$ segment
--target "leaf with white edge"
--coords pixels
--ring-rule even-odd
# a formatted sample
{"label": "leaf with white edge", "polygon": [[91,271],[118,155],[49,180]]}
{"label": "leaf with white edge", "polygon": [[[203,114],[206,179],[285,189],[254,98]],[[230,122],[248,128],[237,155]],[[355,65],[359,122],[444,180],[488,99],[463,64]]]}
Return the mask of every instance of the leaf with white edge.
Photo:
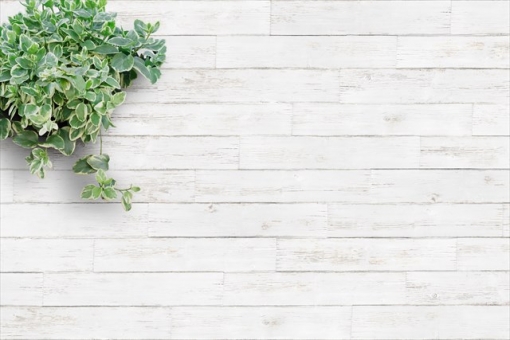
{"label": "leaf with white edge", "polygon": [[94,185],[88,185],[84,187],[81,193],[81,198],[84,199],[93,199],[93,191],[96,186]]}
{"label": "leaf with white edge", "polygon": [[134,64],[133,68],[145,77],[146,79],[151,80],[151,74],[150,69],[146,66],[144,60],[139,57],[135,57],[134,60]]}
{"label": "leaf with white edge", "polygon": [[13,139],[13,141],[15,144],[24,148],[29,148],[29,149],[33,148],[37,146],[39,141],[37,133],[33,131],[26,130],[21,133],[16,135]]}
{"label": "leaf with white edge", "polygon": [[88,110],[87,105],[83,103],[79,103],[76,107],[75,112],[76,116],[81,122],[85,122],[86,119],[88,114]]}
{"label": "leaf with white edge", "polygon": [[108,77],[105,81],[105,83],[117,89],[120,89],[121,87],[119,83],[114,78],[110,77]]}
{"label": "leaf with white edge", "polygon": [[81,159],[77,161],[73,167],[73,169],[74,173],[79,174],[92,174],[98,172],[90,166],[87,162],[87,159],[89,156],[86,157]]}
{"label": "leaf with white edge", "polygon": [[53,136],[49,136],[43,144],[40,145],[47,148],[51,148],[50,147],[58,150],[62,149],[66,146],[62,137],[58,135],[51,135]]}
{"label": "leaf with white edge", "polygon": [[116,46],[123,47],[129,46],[133,44],[133,41],[129,39],[121,37],[116,37],[109,39],[107,42],[112,45]]}
{"label": "leaf with white edge", "polygon": [[132,207],[131,202],[131,196],[129,192],[124,192],[124,193],[122,196],[121,202],[125,211],[130,211]]}
{"label": "leaf with white edge", "polygon": [[19,112],[22,117],[29,117],[33,116],[37,114],[39,110],[38,106],[34,104],[27,104],[25,105],[21,105],[20,108]]}
{"label": "leaf with white edge", "polygon": [[118,48],[114,46],[106,44],[102,45],[101,45],[95,48],[92,52],[99,54],[107,55],[111,54],[115,54],[119,52]]}
{"label": "leaf with white edge", "polygon": [[1,120],[0,118],[0,140],[4,140],[8,137],[11,130],[11,124],[10,120],[6,118],[2,118]]}
{"label": "leaf with white edge", "polygon": [[100,169],[99,169],[96,175],[96,180],[100,185],[104,185],[104,183],[106,183],[108,179],[104,170]]}
{"label": "leaf with white edge", "polygon": [[131,192],[132,191],[136,193],[141,191],[141,188],[136,186],[132,186],[131,188]]}
{"label": "leaf with white edge", "polygon": [[70,128],[68,127],[63,127],[57,131],[57,133],[64,141],[64,148],[58,150],[62,153],[67,156],[71,156],[74,152],[76,144],[73,140],[72,142],[69,136],[70,134]]}
{"label": "leaf with white edge", "polygon": [[103,154],[101,155],[93,155],[87,158],[87,162],[93,169],[98,170],[107,171],[109,168],[109,164],[110,158],[107,154]]}
{"label": "leaf with white edge", "polygon": [[134,60],[133,56],[129,55],[125,55],[124,53],[117,53],[113,58],[111,61],[111,67],[118,72],[124,72],[128,71],[132,69],[134,64]]}
{"label": "leaf with white edge", "polygon": [[103,189],[102,193],[102,197],[107,200],[111,200],[117,198],[117,194],[116,190],[110,187],[107,187]]}
{"label": "leaf with white edge", "polygon": [[114,95],[112,99],[112,102],[115,107],[119,106],[124,103],[124,102],[126,98],[126,92],[119,92]]}

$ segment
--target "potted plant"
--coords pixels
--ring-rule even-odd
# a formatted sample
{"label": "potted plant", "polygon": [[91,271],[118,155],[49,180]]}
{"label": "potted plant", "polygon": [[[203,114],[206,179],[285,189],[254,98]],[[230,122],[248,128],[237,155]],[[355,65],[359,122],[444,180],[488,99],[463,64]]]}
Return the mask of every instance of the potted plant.
{"label": "potted plant", "polygon": [[155,84],[160,77],[166,51],[165,41],[150,37],[159,29],[159,23],[152,25],[136,19],[133,30],[125,30],[115,25],[116,13],[105,12],[106,0],[26,0],[23,4],[26,11],[9,18],[8,22],[0,27],[0,140],[11,138],[14,143],[31,151],[26,159],[31,173],[44,179],[45,169],[53,167],[47,149],[54,149],[66,156],[72,156],[78,143],[94,143],[98,141],[101,145],[99,154],[87,156],[78,160],[72,169],[78,174],[95,174],[97,185],[88,185],[82,190],[81,198],[112,200],[120,197],[125,210],[130,210],[133,194],[141,189],[134,186],[123,189],[118,187],[115,180],[107,176],[110,157],[102,151],[102,132],[113,126],[112,112],[125,101],[125,91],[140,74]]}

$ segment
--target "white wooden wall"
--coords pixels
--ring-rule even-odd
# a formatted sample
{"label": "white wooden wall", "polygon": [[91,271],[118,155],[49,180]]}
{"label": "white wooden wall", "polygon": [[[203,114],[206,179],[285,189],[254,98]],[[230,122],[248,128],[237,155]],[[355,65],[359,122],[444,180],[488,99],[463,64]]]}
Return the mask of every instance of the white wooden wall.
{"label": "white wooden wall", "polygon": [[[161,81],[154,87],[142,81],[129,91],[128,103],[115,113],[117,127],[105,139],[105,148],[112,157],[113,174],[124,184],[136,183],[143,187],[132,212],[126,215],[118,204],[86,204],[78,199],[81,186],[92,179],[71,174],[72,159],[54,158],[55,168],[43,182],[26,172],[25,153],[8,142],[1,142],[1,339],[510,339],[509,166],[509,1],[405,0],[401,1],[245,0],[137,1],[111,0],[109,6],[126,26],[135,18],[159,21],[170,50]],[[11,0],[0,0],[2,21],[21,7]],[[98,147],[88,147],[79,154],[96,152]]]}

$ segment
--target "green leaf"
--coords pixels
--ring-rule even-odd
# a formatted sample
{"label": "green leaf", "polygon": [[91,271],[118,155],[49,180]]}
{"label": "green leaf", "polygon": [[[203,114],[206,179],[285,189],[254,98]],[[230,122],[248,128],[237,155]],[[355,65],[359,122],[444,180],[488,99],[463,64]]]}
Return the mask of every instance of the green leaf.
{"label": "green leaf", "polygon": [[106,83],[111,86],[117,89],[120,89],[121,87],[119,83],[114,78],[110,77],[109,77],[105,80],[105,84]]}
{"label": "green leaf", "polygon": [[107,154],[104,154],[100,155],[93,155],[87,158],[87,162],[93,169],[107,171],[109,168],[109,164],[110,158]]}
{"label": "green leaf", "polygon": [[107,200],[111,200],[117,198],[117,193],[115,189],[110,187],[107,187],[103,189],[102,193],[102,197]]}
{"label": "green leaf", "polygon": [[96,170],[91,167],[87,162],[87,158],[91,156],[88,156],[84,158],[78,160],[73,167],[73,169],[74,173],[79,174],[91,174],[96,173]]}
{"label": "green leaf", "polygon": [[63,138],[58,135],[51,135],[53,136],[49,136],[43,144],[40,145],[47,148],[49,148],[50,147],[58,150],[62,149],[66,146],[65,145]]}
{"label": "green leaf", "polygon": [[101,185],[103,185],[108,179],[104,170],[100,169],[99,169],[96,175],[96,181]]}
{"label": "green leaf", "polygon": [[113,58],[111,61],[111,67],[118,72],[124,72],[128,71],[132,69],[134,64],[134,60],[133,56],[129,55],[126,55],[122,53],[117,53]]}
{"label": "green leaf", "polygon": [[94,53],[107,55],[111,54],[115,54],[119,52],[118,48],[114,46],[106,44],[104,44],[97,47],[93,50]]}
{"label": "green leaf", "polygon": [[31,87],[27,86],[21,86],[20,89],[22,92],[33,97],[38,97],[40,94],[37,90]]}
{"label": "green leaf", "polygon": [[112,102],[115,107],[119,106],[123,103],[124,103],[126,96],[126,92],[119,92],[114,95],[112,99]]}
{"label": "green leaf", "polygon": [[86,121],[80,121],[76,114],[73,114],[69,120],[69,125],[74,129],[80,129],[80,128],[85,126],[86,125]]}
{"label": "green leaf", "polygon": [[13,142],[19,146],[23,147],[24,148],[31,148],[29,149],[36,147],[38,144],[38,136],[36,132],[27,130],[28,131],[23,131],[22,133],[18,134],[13,138]]}
{"label": "green leaf", "polygon": [[139,192],[141,191],[140,187],[134,186],[132,188],[131,186],[131,191],[136,192],[134,193]]}
{"label": "green leaf", "polygon": [[98,127],[100,125],[101,121],[101,115],[96,112],[93,112],[90,117],[90,120],[89,120],[94,126]]}
{"label": "green leaf", "polygon": [[114,37],[110,39],[109,38],[108,43],[115,46],[124,47],[129,46],[133,44],[133,41],[129,39],[121,37]]}
{"label": "green leaf", "polygon": [[57,131],[57,133],[64,141],[64,148],[58,150],[62,153],[67,156],[71,156],[74,152],[76,144],[73,140],[72,142],[69,136],[70,134],[70,127],[63,127]]}
{"label": "green leaf", "polygon": [[131,196],[127,194],[129,194],[129,192],[124,192],[124,194],[122,196],[122,200],[121,200],[123,207],[125,211],[130,211],[132,207],[131,202]]}
{"label": "green leaf", "polygon": [[145,37],[147,29],[147,27],[143,21],[136,19],[134,22],[134,26],[135,30],[140,37]]}
{"label": "green leaf", "polygon": [[2,118],[1,120],[0,118],[0,140],[4,140],[8,137],[11,130],[11,124],[10,120],[6,118]]}
{"label": "green leaf", "polygon": [[30,117],[35,115],[38,113],[39,109],[35,104],[29,104],[25,105],[21,105],[20,108],[20,115],[23,117]]}
{"label": "green leaf", "polygon": [[94,186],[96,185],[88,185],[84,187],[81,193],[81,198],[84,199],[94,199],[93,196],[93,190],[98,187]]}
{"label": "green leaf", "polygon": [[145,62],[139,57],[135,57],[134,60],[134,64],[133,68],[136,70],[146,78],[146,79],[151,80],[151,73],[149,69],[145,66]]}
{"label": "green leaf", "polygon": [[85,122],[86,119],[88,115],[88,110],[87,106],[83,103],[79,103],[76,108],[75,111],[75,113],[77,117],[81,122]]}
{"label": "green leaf", "polygon": [[80,129],[72,129],[71,128],[69,137],[71,141],[75,141],[82,137],[84,133],[84,131],[81,127]]}

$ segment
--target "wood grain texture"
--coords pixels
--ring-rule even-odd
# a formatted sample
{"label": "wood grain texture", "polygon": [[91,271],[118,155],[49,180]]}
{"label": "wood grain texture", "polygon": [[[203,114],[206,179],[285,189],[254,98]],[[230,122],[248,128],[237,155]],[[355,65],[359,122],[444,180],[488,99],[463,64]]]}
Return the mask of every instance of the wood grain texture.
{"label": "wood grain texture", "polygon": [[510,10],[509,1],[492,1],[488,3],[484,1],[452,1],[451,30],[451,34],[509,34],[510,26],[510,17],[507,15]]}
{"label": "wood grain texture", "polygon": [[0,305],[5,306],[9,305],[14,306],[42,306],[43,298],[43,287],[44,277],[42,273],[32,274],[34,273],[0,273]]}
{"label": "wood grain texture", "polygon": [[509,310],[507,306],[430,306],[426,307],[402,306],[393,306],[389,307],[383,306],[353,306],[352,339],[431,339],[454,339],[458,338],[467,339],[505,339],[509,333]]}
{"label": "wood grain texture", "polygon": [[508,271],[510,267],[510,240],[507,236],[506,238],[480,239],[458,239],[457,242],[458,253],[457,262],[457,270],[493,270]]}
{"label": "wood grain texture", "polygon": [[473,135],[495,135],[510,136],[510,107],[507,105],[474,105],[473,112]]}

